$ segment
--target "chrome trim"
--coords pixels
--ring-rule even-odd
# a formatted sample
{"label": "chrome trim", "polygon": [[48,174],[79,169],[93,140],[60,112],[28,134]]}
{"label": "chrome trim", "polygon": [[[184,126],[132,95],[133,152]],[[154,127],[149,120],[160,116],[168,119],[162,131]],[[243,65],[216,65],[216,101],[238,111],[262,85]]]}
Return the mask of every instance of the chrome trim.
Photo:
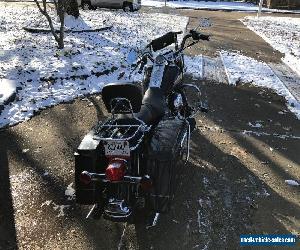
{"label": "chrome trim", "polygon": [[143,177],[128,176],[124,176],[122,180],[114,182],[112,182],[107,179],[105,174],[91,173],[88,172],[91,176],[92,181],[98,181],[106,183],[120,183],[125,182],[133,184],[139,184],[141,182],[142,178]]}
{"label": "chrome trim", "polygon": [[189,159],[190,153],[190,139],[191,135],[190,128],[190,124],[188,122],[187,120],[188,126],[188,133],[187,148],[188,148],[187,151],[188,149],[186,161],[185,163],[187,163]]}
{"label": "chrome trim", "polygon": [[138,155],[137,160],[137,165],[138,175],[140,175],[140,158]]}
{"label": "chrome trim", "polygon": [[132,213],[132,209],[125,204],[124,200],[113,200],[108,203],[104,210],[105,215],[116,219],[128,218]]}
{"label": "chrome trim", "polygon": [[181,149],[183,147],[183,143],[188,133],[189,132],[185,132],[180,144]]}
{"label": "chrome trim", "polygon": [[151,224],[146,226],[146,229],[149,229],[156,226],[160,215],[160,213],[155,213],[155,215]]}
{"label": "chrome trim", "polygon": [[[112,103],[114,101],[126,101],[129,105],[130,110],[127,111],[129,112],[133,115],[131,116],[134,116],[132,105],[130,101],[131,100],[129,100],[126,98],[116,97],[118,98],[114,98],[110,100],[110,104],[112,116],[114,117],[115,113],[114,111],[116,108],[118,104],[117,102],[116,104],[113,108]],[[118,114],[120,114],[119,112]]]}
{"label": "chrome trim", "polygon": [[182,105],[183,107],[183,102],[182,95],[181,94],[177,94],[177,95],[173,102],[175,108],[177,109],[181,107]]}
{"label": "chrome trim", "polygon": [[89,218],[95,209],[97,205],[95,203],[92,208],[90,210],[86,217],[86,219],[90,219]]}
{"label": "chrome trim", "polygon": [[[136,144],[130,147],[131,152],[132,151],[134,150],[142,143],[145,132],[147,132],[151,129],[151,125],[147,126],[143,121],[134,116],[131,118],[140,123],[141,124],[126,125],[122,124],[124,125],[112,124],[118,122],[118,119],[114,118],[110,118],[100,125],[98,125],[95,129],[95,135],[93,135],[93,139],[95,140],[106,141],[128,141],[132,139],[140,132],[142,133],[140,137],[139,139],[138,137]],[[134,128],[134,129],[131,133],[131,134],[126,137],[123,136],[127,133],[121,133],[119,130],[122,128],[127,128],[126,132],[127,132],[131,131],[129,130]],[[110,135],[106,137],[102,137],[98,135],[102,133],[103,132],[110,133]],[[114,138],[114,136],[119,132],[122,134],[119,138]]]}
{"label": "chrome trim", "polygon": [[[183,84],[179,87],[182,89],[185,89],[183,88],[188,87],[196,89],[198,97],[198,99],[201,103],[200,99],[201,101],[201,91],[199,87],[193,84]],[[185,118],[192,118],[199,112],[199,108],[197,106],[197,108],[193,114],[192,114],[188,117]],[[198,105],[198,102],[197,103]]]}
{"label": "chrome trim", "polygon": [[[143,132],[142,127],[143,129],[144,125],[102,125],[101,128],[114,129],[114,130],[110,136],[111,137],[101,137],[97,135],[94,135],[94,138],[98,140],[103,140],[107,141],[111,140],[124,141],[129,140],[136,136],[136,135],[139,131]],[[132,135],[127,137],[121,138],[112,138],[119,132],[118,128],[128,128],[128,130],[133,129],[131,128],[136,128],[136,129]],[[100,133],[100,132],[101,131],[97,132]]]}

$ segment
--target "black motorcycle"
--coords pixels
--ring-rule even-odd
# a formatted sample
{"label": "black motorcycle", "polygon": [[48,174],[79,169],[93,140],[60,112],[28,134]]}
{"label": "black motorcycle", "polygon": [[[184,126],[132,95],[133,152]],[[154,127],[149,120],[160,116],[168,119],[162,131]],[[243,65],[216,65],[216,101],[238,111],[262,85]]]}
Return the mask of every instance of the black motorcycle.
{"label": "black motorcycle", "polygon": [[[196,30],[190,30],[183,38],[179,46],[177,36],[183,32],[170,32],[154,40],[142,51],[139,59],[133,66],[133,71],[144,72],[144,78],[142,83],[127,82],[107,84],[102,91],[102,99],[107,110],[112,116],[104,122],[99,122],[85,137],[75,153],[75,180],[76,202],[80,204],[94,205],[87,217],[93,214],[114,221],[129,221],[139,210],[144,209],[151,212],[154,226],[160,213],[168,212],[175,193],[176,184],[184,164],[188,161],[189,153],[190,134],[195,125],[194,115],[199,111],[208,111],[200,101],[200,91],[197,86],[190,84],[183,84],[182,79],[185,71],[183,51],[201,40],[209,40],[209,36],[200,33]],[[197,94],[197,101],[190,105],[187,93],[188,88]],[[174,44],[174,49],[169,50],[165,48]],[[155,57],[152,55],[157,52]]]}

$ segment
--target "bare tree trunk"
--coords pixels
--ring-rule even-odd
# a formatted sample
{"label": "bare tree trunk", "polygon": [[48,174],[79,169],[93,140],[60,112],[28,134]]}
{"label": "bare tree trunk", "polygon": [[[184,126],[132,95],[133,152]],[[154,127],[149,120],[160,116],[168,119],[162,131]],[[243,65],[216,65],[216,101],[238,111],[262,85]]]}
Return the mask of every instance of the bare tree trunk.
{"label": "bare tree trunk", "polygon": [[34,0],[39,10],[46,18],[49,24],[51,31],[51,32],[57,43],[59,49],[63,49],[64,47],[64,18],[65,10],[63,2],[65,1],[61,0],[58,0],[57,4],[55,1],[55,5],[57,9],[57,13],[59,17],[60,23],[60,30],[59,34],[60,35],[56,34],[55,29],[53,25],[53,22],[47,10],[47,7],[46,0],[42,0],[42,7],[41,4],[37,1],[39,0]]}
{"label": "bare tree trunk", "polygon": [[65,11],[64,0],[58,0],[58,2],[57,7],[58,5],[57,11],[60,22],[60,29],[58,43],[59,48],[64,48],[64,23]]}
{"label": "bare tree trunk", "polygon": [[76,18],[80,17],[79,16],[79,8],[77,0],[66,0],[64,1],[65,3],[65,9],[67,14],[70,15],[74,16]]}

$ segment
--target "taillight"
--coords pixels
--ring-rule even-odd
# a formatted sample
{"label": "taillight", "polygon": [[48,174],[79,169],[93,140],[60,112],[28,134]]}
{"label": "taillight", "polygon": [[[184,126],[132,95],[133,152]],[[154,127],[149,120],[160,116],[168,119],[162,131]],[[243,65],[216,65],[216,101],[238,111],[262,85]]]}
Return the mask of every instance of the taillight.
{"label": "taillight", "polygon": [[153,184],[152,181],[148,175],[147,175],[143,177],[140,182],[141,187],[144,191],[148,192],[153,188]]}
{"label": "taillight", "polygon": [[80,175],[79,177],[80,181],[81,182],[86,185],[89,185],[92,181],[92,177],[90,173],[86,171],[83,171]]}
{"label": "taillight", "polygon": [[106,170],[106,177],[109,181],[113,182],[116,181],[120,181],[124,178],[125,174],[127,161],[123,159],[118,158],[114,158],[109,161],[109,164]]}

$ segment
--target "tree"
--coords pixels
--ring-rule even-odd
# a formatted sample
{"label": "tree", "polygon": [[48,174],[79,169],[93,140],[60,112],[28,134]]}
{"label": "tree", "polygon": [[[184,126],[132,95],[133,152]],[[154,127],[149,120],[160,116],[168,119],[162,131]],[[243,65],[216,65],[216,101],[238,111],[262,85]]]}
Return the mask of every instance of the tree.
{"label": "tree", "polygon": [[65,14],[68,14],[73,16],[76,18],[80,17],[79,16],[79,10],[77,0],[54,0],[54,3],[56,10],[57,15],[59,19],[60,25],[59,31],[55,30],[55,28],[53,24],[53,22],[48,12],[46,0],[42,0],[42,3],[38,2],[38,0],[34,0],[39,10],[46,18],[49,24],[51,32],[55,39],[58,45],[59,50],[64,48],[64,22]]}
{"label": "tree", "polygon": [[47,0],[42,0],[42,1],[41,5],[38,1],[39,0],[34,0],[39,10],[46,18],[49,24],[51,31],[51,32],[55,39],[58,45],[59,50],[64,48],[64,20],[65,10],[63,2],[63,0],[58,0],[58,2],[54,1],[57,13],[60,23],[60,28],[58,34],[57,33],[53,25],[53,22],[48,12],[46,1]]}
{"label": "tree", "polygon": [[76,18],[80,17],[79,16],[79,8],[77,0],[66,0],[64,1],[65,5],[65,9],[67,14],[70,15],[74,16]]}
{"label": "tree", "polygon": [[65,12],[69,15],[71,15],[78,19],[79,15],[79,6],[77,0],[67,0],[63,1],[57,0],[53,0],[55,6],[57,10],[58,8],[58,3],[61,2],[61,3],[65,9]]}

